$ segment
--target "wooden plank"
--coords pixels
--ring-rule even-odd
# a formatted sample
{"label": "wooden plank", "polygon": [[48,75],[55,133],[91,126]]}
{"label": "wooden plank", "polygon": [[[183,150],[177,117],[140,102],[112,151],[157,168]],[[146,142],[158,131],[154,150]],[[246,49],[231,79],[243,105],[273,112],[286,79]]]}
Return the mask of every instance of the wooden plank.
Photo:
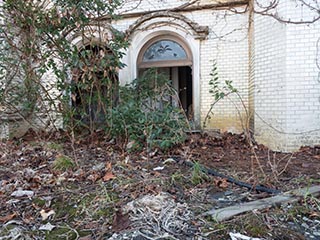
{"label": "wooden plank", "polygon": [[296,202],[305,197],[310,195],[314,196],[318,196],[320,193],[320,186],[306,187],[308,188],[299,189],[291,191],[275,196],[268,198],[258,200],[224,208],[220,209],[213,209],[206,212],[200,216],[211,216],[217,221],[222,221],[227,220],[237,215],[250,211],[263,209],[280,205],[284,203]]}

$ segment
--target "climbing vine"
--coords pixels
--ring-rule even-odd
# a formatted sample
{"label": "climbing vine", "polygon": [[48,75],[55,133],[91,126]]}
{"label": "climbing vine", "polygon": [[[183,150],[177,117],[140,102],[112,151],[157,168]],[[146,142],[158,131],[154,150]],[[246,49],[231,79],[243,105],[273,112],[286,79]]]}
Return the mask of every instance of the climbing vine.
{"label": "climbing vine", "polygon": [[[0,103],[6,115],[12,119],[13,114],[15,119],[39,123],[43,126],[61,127],[63,123],[71,129],[81,126],[93,131],[97,128],[96,117],[101,112],[106,113],[106,109],[113,106],[115,99],[114,89],[117,89],[117,70],[123,67],[120,59],[123,55],[123,51],[128,45],[124,36],[112,28],[95,20],[101,16],[108,15],[111,20],[117,18],[115,11],[120,4],[120,0],[110,2],[99,0],[87,0],[81,1],[67,0],[43,1],[7,0],[1,6],[0,17],[5,22],[0,26],[1,42],[0,56],[1,54],[0,72],[1,80]],[[83,40],[76,46],[72,41],[76,36]],[[110,38],[106,39],[106,31],[110,32]]]}

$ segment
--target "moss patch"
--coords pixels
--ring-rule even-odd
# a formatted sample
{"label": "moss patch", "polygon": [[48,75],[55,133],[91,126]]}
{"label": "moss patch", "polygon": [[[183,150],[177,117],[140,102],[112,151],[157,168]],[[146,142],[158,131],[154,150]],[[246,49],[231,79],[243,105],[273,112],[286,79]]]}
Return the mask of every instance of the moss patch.
{"label": "moss patch", "polygon": [[67,171],[65,170],[73,169],[76,165],[74,161],[69,157],[65,155],[58,155],[54,161],[53,164],[53,169],[56,170]]}

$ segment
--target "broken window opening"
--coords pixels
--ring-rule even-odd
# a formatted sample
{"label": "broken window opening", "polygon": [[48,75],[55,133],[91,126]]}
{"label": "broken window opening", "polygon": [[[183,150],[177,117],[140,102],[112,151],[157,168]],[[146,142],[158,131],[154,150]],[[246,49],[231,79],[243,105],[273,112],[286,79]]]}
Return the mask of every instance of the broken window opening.
{"label": "broken window opening", "polygon": [[115,57],[111,50],[107,47],[98,45],[88,45],[79,51],[78,65],[74,68],[72,82],[72,106],[74,110],[74,116],[75,120],[79,120],[84,124],[88,124],[91,128],[95,128],[105,122],[107,111],[118,103],[118,75],[116,65],[114,63]]}

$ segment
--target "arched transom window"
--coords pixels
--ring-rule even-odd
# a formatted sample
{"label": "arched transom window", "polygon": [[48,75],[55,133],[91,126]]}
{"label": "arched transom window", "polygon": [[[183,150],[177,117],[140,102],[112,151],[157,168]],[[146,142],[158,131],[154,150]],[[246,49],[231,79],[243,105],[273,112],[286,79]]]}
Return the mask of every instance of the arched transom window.
{"label": "arched transom window", "polygon": [[179,97],[179,102],[174,98],[171,99],[173,105],[177,106],[181,105],[189,119],[189,120],[193,121],[193,94],[192,55],[190,49],[180,36],[176,36],[173,32],[172,35],[162,35],[152,39],[143,46],[139,54],[137,63],[138,67],[138,76],[142,76],[143,72],[150,68],[156,68],[158,72],[162,74],[168,78]]}
{"label": "arched transom window", "polygon": [[160,38],[155,38],[145,44],[145,46],[141,49],[140,54],[138,58],[138,68],[162,67],[179,66],[192,66],[191,54],[189,48],[183,42],[176,38],[170,37],[162,37]]}

